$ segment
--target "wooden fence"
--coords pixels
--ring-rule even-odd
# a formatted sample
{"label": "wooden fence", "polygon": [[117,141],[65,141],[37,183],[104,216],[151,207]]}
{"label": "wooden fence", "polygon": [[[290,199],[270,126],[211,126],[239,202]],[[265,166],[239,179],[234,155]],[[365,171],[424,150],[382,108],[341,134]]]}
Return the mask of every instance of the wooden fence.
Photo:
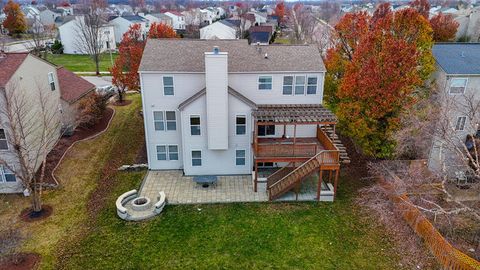
{"label": "wooden fence", "polygon": [[480,262],[470,257],[454,247],[446,240],[423,214],[423,213],[414,206],[406,194],[398,195],[393,191],[393,185],[384,180],[382,185],[387,191],[398,210],[402,213],[403,217],[413,230],[423,239],[430,250],[444,269],[459,270],[480,270]]}

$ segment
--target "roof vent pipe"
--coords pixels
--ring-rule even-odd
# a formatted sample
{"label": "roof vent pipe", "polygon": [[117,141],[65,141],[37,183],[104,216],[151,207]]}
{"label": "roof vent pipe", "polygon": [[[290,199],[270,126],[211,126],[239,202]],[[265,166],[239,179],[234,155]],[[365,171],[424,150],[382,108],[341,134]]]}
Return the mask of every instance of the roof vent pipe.
{"label": "roof vent pipe", "polygon": [[267,59],[268,59],[268,53],[265,53],[264,58]]}
{"label": "roof vent pipe", "polygon": [[220,51],[218,46],[214,46],[213,49],[213,53],[217,55],[218,55]]}

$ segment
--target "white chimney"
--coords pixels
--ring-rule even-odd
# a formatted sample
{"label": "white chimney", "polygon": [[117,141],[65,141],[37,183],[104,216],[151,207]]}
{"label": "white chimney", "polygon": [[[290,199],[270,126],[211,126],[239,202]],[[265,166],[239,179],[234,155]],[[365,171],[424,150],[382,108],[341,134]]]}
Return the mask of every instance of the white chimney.
{"label": "white chimney", "polygon": [[205,68],[206,90],[207,133],[208,145],[208,149],[215,150],[228,150],[228,64],[228,52],[220,52],[219,48],[216,45],[211,52],[205,52]]}

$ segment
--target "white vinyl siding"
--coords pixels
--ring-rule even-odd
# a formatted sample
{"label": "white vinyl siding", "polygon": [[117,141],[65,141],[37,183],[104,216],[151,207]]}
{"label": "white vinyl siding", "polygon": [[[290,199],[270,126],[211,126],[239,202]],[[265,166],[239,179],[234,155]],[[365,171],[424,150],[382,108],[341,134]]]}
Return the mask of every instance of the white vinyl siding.
{"label": "white vinyl siding", "polygon": [[164,95],[167,96],[173,96],[174,94],[174,80],[172,76],[165,76],[163,77],[163,81]]}
{"label": "white vinyl siding", "polygon": [[201,135],[201,120],[199,115],[193,115],[191,116],[190,117],[190,127],[191,135],[193,136],[197,136]]}
{"label": "white vinyl siding", "polygon": [[451,81],[449,90],[449,94],[464,94],[468,80],[467,78],[452,78]]}
{"label": "white vinyl siding", "polygon": [[246,133],[246,116],[244,115],[237,115],[236,118],[236,135],[245,135]]}
{"label": "white vinyl siding", "polygon": [[192,166],[202,166],[202,152],[199,150],[193,150],[192,152],[191,150],[192,158]]}
{"label": "white vinyl siding", "polygon": [[258,79],[258,90],[272,90],[272,76],[259,76]]}
{"label": "white vinyl siding", "polygon": [[0,150],[8,150],[8,144],[5,131],[4,129],[0,129]]}
{"label": "white vinyl siding", "polygon": [[16,178],[15,174],[11,170],[6,167],[0,165],[0,182],[16,182]]}
{"label": "white vinyl siding", "polygon": [[246,150],[236,150],[236,160],[235,162],[236,166],[244,166],[246,163]]}
{"label": "white vinyl siding", "polygon": [[52,91],[56,90],[55,82],[54,77],[54,76],[53,72],[49,72],[48,75],[48,80],[50,87]]}
{"label": "white vinyl siding", "polygon": [[461,117],[457,117],[456,125],[455,126],[455,130],[458,131],[463,131],[465,128],[466,121],[466,117],[464,116],[459,116]]}
{"label": "white vinyl siding", "polygon": [[283,95],[292,95],[293,93],[293,83],[294,77],[292,76],[284,76],[283,79]]}

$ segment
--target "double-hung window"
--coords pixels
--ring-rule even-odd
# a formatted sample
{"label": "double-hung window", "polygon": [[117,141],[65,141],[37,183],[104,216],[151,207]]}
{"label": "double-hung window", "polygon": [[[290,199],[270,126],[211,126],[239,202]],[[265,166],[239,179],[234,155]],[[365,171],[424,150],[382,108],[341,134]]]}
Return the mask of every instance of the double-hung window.
{"label": "double-hung window", "polygon": [[293,93],[293,83],[294,77],[292,76],[284,76],[283,79],[283,95],[292,95]]}
{"label": "double-hung window", "polygon": [[165,129],[165,122],[164,115],[163,111],[155,111],[153,112],[154,116],[154,126],[156,131],[164,131]]}
{"label": "double-hung window", "polygon": [[198,115],[193,115],[191,116],[190,117],[190,125],[191,135],[201,135],[201,129],[200,120],[200,116]]}
{"label": "double-hung window", "polygon": [[313,95],[316,94],[317,90],[317,80],[318,82],[317,76],[308,76],[307,79],[307,93],[308,95],[311,94]]}
{"label": "double-hung window", "polygon": [[464,116],[459,116],[461,117],[457,117],[457,121],[455,126],[455,130],[458,131],[463,131],[465,128],[466,121],[466,117]]}
{"label": "double-hung window", "polygon": [[236,118],[236,135],[245,135],[246,133],[246,116],[244,115],[237,115]]}
{"label": "double-hung window", "polygon": [[192,166],[202,166],[202,154],[200,150],[193,150],[195,151],[191,151],[192,157]]}
{"label": "double-hung window", "polygon": [[169,145],[168,148],[168,152],[169,160],[175,160],[175,161],[179,159],[178,146],[179,145]]}
{"label": "double-hung window", "polygon": [[175,131],[176,129],[176,116],[175,111],[167,111],[165,112],[166,118],[166,129],[169,131]]}
{"label": "double-hung window", "polygon": [[304,95],[305,93],[305,76],[295,76],[295,95]]}
{"label": "double-hung window", "polygon": [[259,76],[258,79],[258,89],[261,90],[272,90],[272,76]]}
{"label": "double-hung window", "polygon": [[178,145],[158,145],[156,146],[157,154],[157,160],[161,161],[172,160],[170,161],[175,161],[179,159]]}
{"label": "double-hung window", "polygon": [[449,92],[451,94],[464,94],[465,92],[466,87],[467,83],[467,78],[452,78],[451,80]]}
{"label": "double-hung window", "polygon": [[156,146],[157,154],[157,160],[158,160],[162,161],[167,160],[167,149],[166,145],[158,145]]}
{"label": "double-hung window", "polygon": [[165,96],[169,96],[174,95],[174,86],[173,77],[171,76],[164,76],[163,79],[164,94]]}
{"label": "double-hung window", "polygon": [[236,150],[236,165],[239,166],[244,166],[246,163],[246,151],[244,150]]}
{"label": "double-hung window", "polygon": [[0,129],[0,150],[8,150],[8,144],[5,131],[4,129]]}
{"label": "double-hung window", "polygon": [[16,182],[16,178],[15,173],[6,167],[0,165],[0,182]]}
{"label": "double-hung window", "polygon": [[53,72],[49,72],[48,75],[48,80],[50,87],[52,91],[56,90],[54,76]]}

